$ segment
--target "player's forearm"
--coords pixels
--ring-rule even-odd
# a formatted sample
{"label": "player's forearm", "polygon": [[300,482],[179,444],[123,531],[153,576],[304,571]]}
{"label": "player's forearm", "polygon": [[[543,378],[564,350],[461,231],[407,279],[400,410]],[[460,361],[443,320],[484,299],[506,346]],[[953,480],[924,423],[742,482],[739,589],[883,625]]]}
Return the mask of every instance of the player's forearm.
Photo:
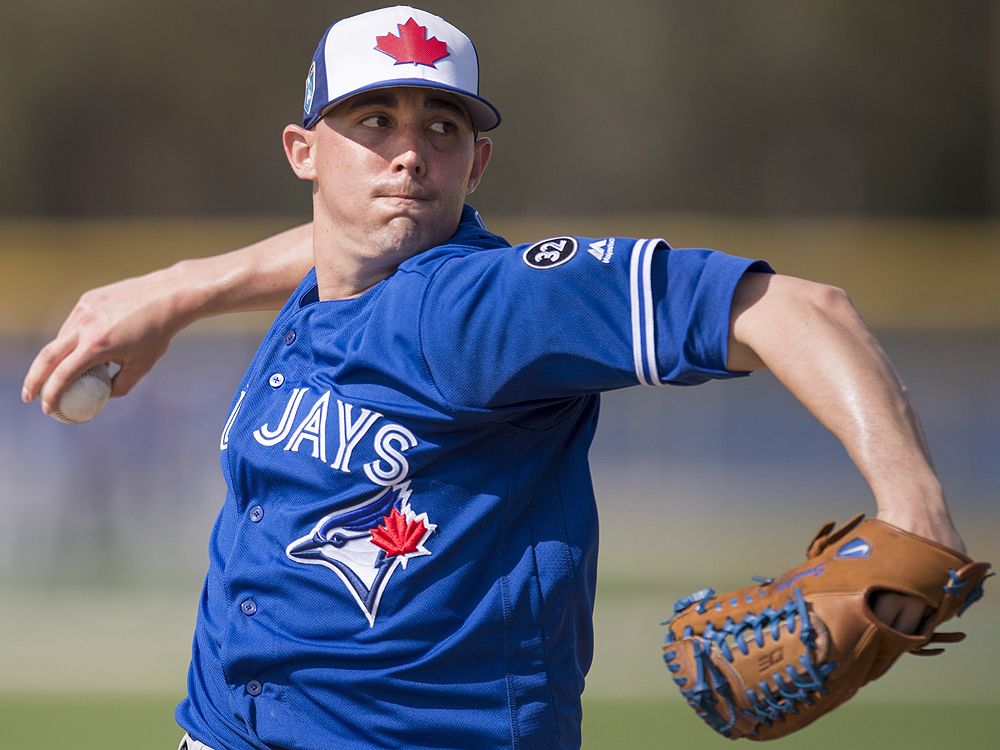
{"label": "player's forearm", "polygon": [[960,547],[961,543],[951,523],[941,484],[934,470],[922,428],[907,391],[884,352],[843,292],[834,288],[787,277],[753,277],[741,287],[734,302],[730,369],[752,369],[765,365],[811,413],[841,441],[875,495],[881,517],[923,535]]}
{"label": "player's forearm", "polygon": [[94,365],[113,362],[121,368],[113,379],[113,396],[123,396],[151,369],[167,349],[174,335],[192,321],[214,314],[255,309],[278,308],[312,264],[312,225],[303,225],[238,250],[206,258],[183,261],[168,268],[120,281],[84,293],[71,311],[55,339],[42,348],[29,367],[22,388],[22,401],[32,402],[46,383],[43,411],[51,413],[67,384]]}
{"label": "player's forearm", "polygon": [[163,271],[164,281],[174,292],[174,316],[183,325],[203,317],[230,312],[275,309],[281,305],[312,265],[312,224],[305,224],[272,236],[251,245],[219,255],[182,261]]}

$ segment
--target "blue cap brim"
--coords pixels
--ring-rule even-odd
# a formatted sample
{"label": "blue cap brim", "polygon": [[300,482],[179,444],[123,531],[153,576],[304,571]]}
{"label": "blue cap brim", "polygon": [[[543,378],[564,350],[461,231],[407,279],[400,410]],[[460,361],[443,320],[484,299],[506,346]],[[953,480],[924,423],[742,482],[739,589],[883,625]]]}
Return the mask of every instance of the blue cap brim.
{"label": "blue cap brim", "polygon": [[312,112],[304,116],[302,124],[306,128],[312,128],[326,112],[338,104],[358,94],[371,90],[398,87],[410,87],[429,88],[448,92],[460,98],[467,106],[473,126],[478,131],[488,131],[498,127],[502,118],[496,107],[482,97],[457,88],[417,78],[382,81],[356,89],[326,102],[320,106],[314,106]]}

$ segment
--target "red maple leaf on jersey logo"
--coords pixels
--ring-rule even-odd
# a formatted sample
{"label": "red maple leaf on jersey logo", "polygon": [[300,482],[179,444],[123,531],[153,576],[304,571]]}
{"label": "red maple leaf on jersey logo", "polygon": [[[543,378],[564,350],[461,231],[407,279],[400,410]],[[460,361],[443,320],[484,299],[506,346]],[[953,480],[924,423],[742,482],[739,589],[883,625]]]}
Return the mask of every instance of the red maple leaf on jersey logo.
{"label": "red maple leaf on jersey logo", "polygon": [[394,507],[389,515],[384,517],[384,524],[371,530],[371,542],[386,551],[386,557],[409,555],[415,553],[428,554],[421,548],[421,544],[429,529],[423,518],[418,517],[410,520]]}
{"label": "red maple leaf on jersey logo", "polygon": [[435,37],[427,38],[428,28],[420,25],[411,17],[405,24],[396,24],[400,35],[395,37],[391,32],[385,35],[376,37],[377,44],[375,49],[388,55],[396,60],[395,64],[412,63],[435,67],[435,63],[449,55],[447,45]]}

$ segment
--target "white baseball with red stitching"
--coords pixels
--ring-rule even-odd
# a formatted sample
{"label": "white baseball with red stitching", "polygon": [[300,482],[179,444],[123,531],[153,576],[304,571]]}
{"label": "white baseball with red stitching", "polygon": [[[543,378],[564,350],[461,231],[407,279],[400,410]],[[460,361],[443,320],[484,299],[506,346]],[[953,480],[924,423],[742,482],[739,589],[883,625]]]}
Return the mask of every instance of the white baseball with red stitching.
{"label": "white baseball with red stitching", "polygon": [[86,422],[94,418],[106,405],[111,393],[111,376],[107,366],[103,364],[89,369],[69,385],[63,393],[56,409],[50,416],[63,423],[74,424]]}

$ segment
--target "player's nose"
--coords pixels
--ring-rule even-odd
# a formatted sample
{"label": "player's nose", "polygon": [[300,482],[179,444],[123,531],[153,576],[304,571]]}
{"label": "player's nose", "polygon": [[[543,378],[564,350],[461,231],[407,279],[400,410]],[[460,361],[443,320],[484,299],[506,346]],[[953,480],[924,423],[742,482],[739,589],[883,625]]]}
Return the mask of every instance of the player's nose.
{"label": "player's nose", "polygon": [[409,128],[401,128],[395,147],[395,154],[392,160],[391,169],[394,173],[405,173],[415,176],[423,176],[426,172],[427,167],[424,155],[425,144],[421,133],[414,132]]}

